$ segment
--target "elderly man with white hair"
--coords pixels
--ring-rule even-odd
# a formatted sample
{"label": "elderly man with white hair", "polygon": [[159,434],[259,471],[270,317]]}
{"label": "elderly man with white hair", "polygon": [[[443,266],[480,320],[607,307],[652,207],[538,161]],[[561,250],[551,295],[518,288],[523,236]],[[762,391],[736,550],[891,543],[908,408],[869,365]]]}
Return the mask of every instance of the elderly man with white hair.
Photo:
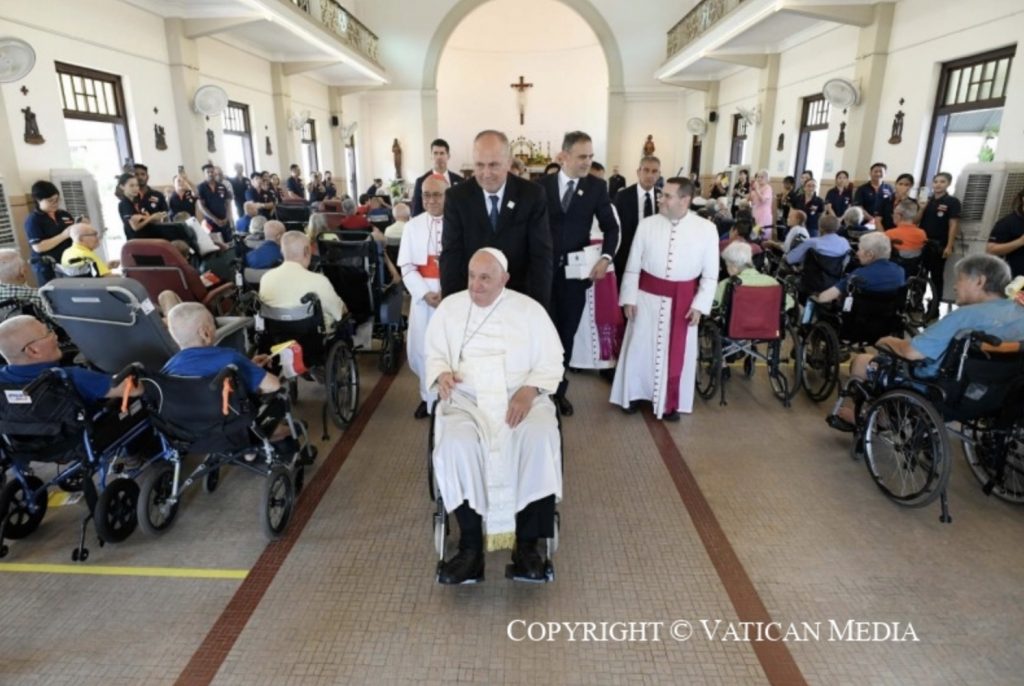
{"label": "elderly man with white hair", "polygon": [[[37,290],[28,285],[28,264],[15,249],[5,248],[0,250],[0,301],[13,301],[12,305],[30,303],[41,310],[43,306]],[[0,310],[0,317],[6,311],[10,311],[5,306],[4,310]]]}
{"label": "elderly man with white hair", "polygon": [[284,261],[281,265],[265,273],[260,282],[259,300],[268,306],[280,308],[294,308],[302,305],[302,298],[309,293],[315,293],[319,298],[328,331],[344,316],[345,306],[326,276],[308,270],[312,255],[309,238],[301,231],[289,231],[281,238],[281,250]]}
{"label": "elderly man with white hair", "polygon": [[[721,257],[725,264],[729,278],[724,279],[719,282],[714,297],[714,307],[721,306],[725,290],[728,283],[732,278],[737,278],[742,286],[776,286],[780,283],[773,277],[758,271],[753,265],[753,253],[751,244],[738,241],[730,244],[721,252]],[[792,296],[787,295],[787,309],[793,305],[793,300]]]}
{"label": "elderly man with white hair", "polygon": [[101,277],[111,275],[111,268],[117,268],[120,264],[118,260],[111,260],[109,264],[99,255],[95,252],[98,248],[100,243],[100,233],[98,228],[88,223],[77,223],[71,226],[70,233],[72,245],[64,251],[61,260],[61,264],[66,267],[71,266],[76,262],[84,260],[92,262],[95,266],[97,275]]}
{"label": "elderly man with white hair", "polygon": [[[393,213],[395,221],[385,229],[384,234],[388,245],[397,245],[402,238],[405,229],[411,217],[411,212],[409,206],[405,203],[400,202],[395,205],[393,209]],[[444,186],[447,187],[447,182]]]}
{"label": "elderly man with white hair", "polygon": [[245,265],[252,269],[268,269],[278,266],[283,260],[281,245],[282,238],[286,232],[286,226],[281,222],[276,220],[266,221],[263,231],[265,240],[260,246],[245,255]]}
{"label": "elderly man with white hair", "polygon": [[475,583],[483,578],[485,532],[488,551],[512,548],[512,578],[539,582],[546,578],[546,564],[537,548],[538,540],[553,536],[555,502],[563,495],[559,432],[554,404],[549,397],[563,377],[562,349],[557,332],[544,308],[532,298],[505,287],[509,279],[507,258],[496,248],[481,248],[469,260],[468,290],[455,292],[440,302],[426,332],[426,377],[428,386],[440,395],[433,461],[438,486],[448,512],[456,514],[461,534],[458,553],[440,566],[438,581],[445,584]]}
{"label": "elderly man with white hair", "polygon": [[883,293],[897,290],[905,284],[906,280],[903,268],[890,260],[892,246],[889,238],[882,232],[871,232],[863,235],[859,240],[857,257],[861,266],[850,273],[846,274],[833,286],[815,296],[811,296],[817,303],[825,303],[833,301],[847,294],[852,281],[856,281],[858,288],[865,292]]}

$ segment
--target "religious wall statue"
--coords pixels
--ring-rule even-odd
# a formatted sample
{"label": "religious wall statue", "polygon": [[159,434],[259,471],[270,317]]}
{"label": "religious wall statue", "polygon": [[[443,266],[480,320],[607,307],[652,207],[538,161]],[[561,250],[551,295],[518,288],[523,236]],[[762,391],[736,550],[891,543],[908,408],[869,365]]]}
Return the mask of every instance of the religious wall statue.
{"label": "religious wall statue", "polygon": [[164,127],[154,123],[155,141],[155,148],[160,151],[167,150],[167,146]]}
{"label": "religious wall statue", "polygon": [[655,145],[653,139],[653,135],[648,134],[642,150],[644,156],[654,155],[655,150]]}
{"label": "religious wall statue", "polygon": [[271,156],[273,155],[271,143],[269,136],[265,136],[265,147],[266,155]]}
{"label": "religious wall statue", "polygon": [[888,143],[892,145],[897,145],[901,143],[902,137],[904,114],[903,110],[898,110],[893,120],[891,134]]}
{"label": "religious wall statue", "polygon": [[24,140],[26,143],[36,145],[43,144],[45,141],[39,130],[35,112],[34,114],[29,106],[20,110],[24,115],[25,123]]}
{"label": "religious wall statue", "polygon": [[776,148],[778,152],[782,152],[784,149],[784,133],[779,133],[777,141],[777,148]]}
{"label": "religious wall statue", "polygon": [[840,122],[840,132],[837,140],[835,146],[837,148],[845,148],[845,136],[846,122]]}
{"label": "religious wall statue", "polygon": [[395,170],[395,179],[402,179],[402,149],[396,137],[393,142],[392,150]]}
{"label": "religious wall statue", "polygon": [[212,153],[216,152],[215,138],[214,133],[211,129],[207,129],[206,132],[207,144],[207,148],[208,152]]}

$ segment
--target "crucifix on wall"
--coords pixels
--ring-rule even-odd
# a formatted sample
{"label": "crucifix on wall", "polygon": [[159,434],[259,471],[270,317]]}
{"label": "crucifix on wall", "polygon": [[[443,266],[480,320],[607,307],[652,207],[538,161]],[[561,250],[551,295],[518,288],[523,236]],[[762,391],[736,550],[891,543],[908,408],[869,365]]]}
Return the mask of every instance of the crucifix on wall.
{"label": "crucifix on wall", "polygon": [[525,107],[526,97],[526,89],[533,87],[533,83],[526,83],[523,75],[520,75],[519,82],[510,84],[510,87],[517,90],[517,99],[519,110],[520,125],[524,124]]}

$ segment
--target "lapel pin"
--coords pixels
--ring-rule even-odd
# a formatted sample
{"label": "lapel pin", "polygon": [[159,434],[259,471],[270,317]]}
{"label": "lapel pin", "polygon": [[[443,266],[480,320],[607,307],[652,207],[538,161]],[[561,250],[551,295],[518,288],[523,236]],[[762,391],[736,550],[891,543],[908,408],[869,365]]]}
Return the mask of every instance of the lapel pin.
{"label": "lapel pin", "polygon": [[580,196],[584,195],[583,194],[583,190],[581,189],[577,191],[577,195]]}
{"label": "lapel pin", "polygon": [[511,200],[507,202],[506,206],[508,209],[512,209],[515,207],[515,203]]}

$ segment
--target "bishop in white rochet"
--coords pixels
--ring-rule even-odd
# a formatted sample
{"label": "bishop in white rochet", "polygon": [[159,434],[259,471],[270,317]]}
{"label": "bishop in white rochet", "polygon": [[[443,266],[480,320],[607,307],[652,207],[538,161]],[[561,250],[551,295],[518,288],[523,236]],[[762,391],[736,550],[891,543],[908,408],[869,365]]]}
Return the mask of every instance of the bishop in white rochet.
{"label": "bishop in white rochet", "polygon": [[425,211],[417,215],[406,224],[402,235],[398,257],[398,267],[401,271],[403,282],[410,294],[411,302],[408,325],[407,356],[410,367],[419,380],[421,402],[413,415],[418,419],[427,417],[437,395],[429,390],[425,373],[425,334],[431,318],[441,300],[439,257],[441,252],[445,195],[449,183],[443,176],[436,174],[428,177],[422,182],[421,193]]}
{"label": "bishop in white rochet", "polygon": [[701,315],[710,314],[719,270],[718,234],[714,224],[688,211],[695,190],[690,180],[676,177],[666,181],[661,200],[661,213],[644,219],[639,223],[622,280],[620,301],[629,319],[609,400],[629,413],[635,412],[635,400],[650,400],[656,417],[671,421],[678,420],[680,412],[691,413],[698,357],[698,325]]}
{"label": "bishop in white rochet", "polygon": [[440,302],[426,333],[426,379],[442,398],[436,409],[433,460],[435,476],[447,512],[456,514],[461,534],[458,553],[439,567],[438,582],[446,584],[472,583],[483,578],[485,532],[488,550],[512,549],[512,578],[531,581],[545,581],[549,564],[538,551],[538,540],[553,537],[556,500],[562,496],[561,446],[555,407],[549,395],[555,391],[563,375],[563,353],[558,334],[544,307],[530,297],[508,289],[507,260],[501,251],[489,247],[478,250],[469,262],[469,289],[451,294]]}

